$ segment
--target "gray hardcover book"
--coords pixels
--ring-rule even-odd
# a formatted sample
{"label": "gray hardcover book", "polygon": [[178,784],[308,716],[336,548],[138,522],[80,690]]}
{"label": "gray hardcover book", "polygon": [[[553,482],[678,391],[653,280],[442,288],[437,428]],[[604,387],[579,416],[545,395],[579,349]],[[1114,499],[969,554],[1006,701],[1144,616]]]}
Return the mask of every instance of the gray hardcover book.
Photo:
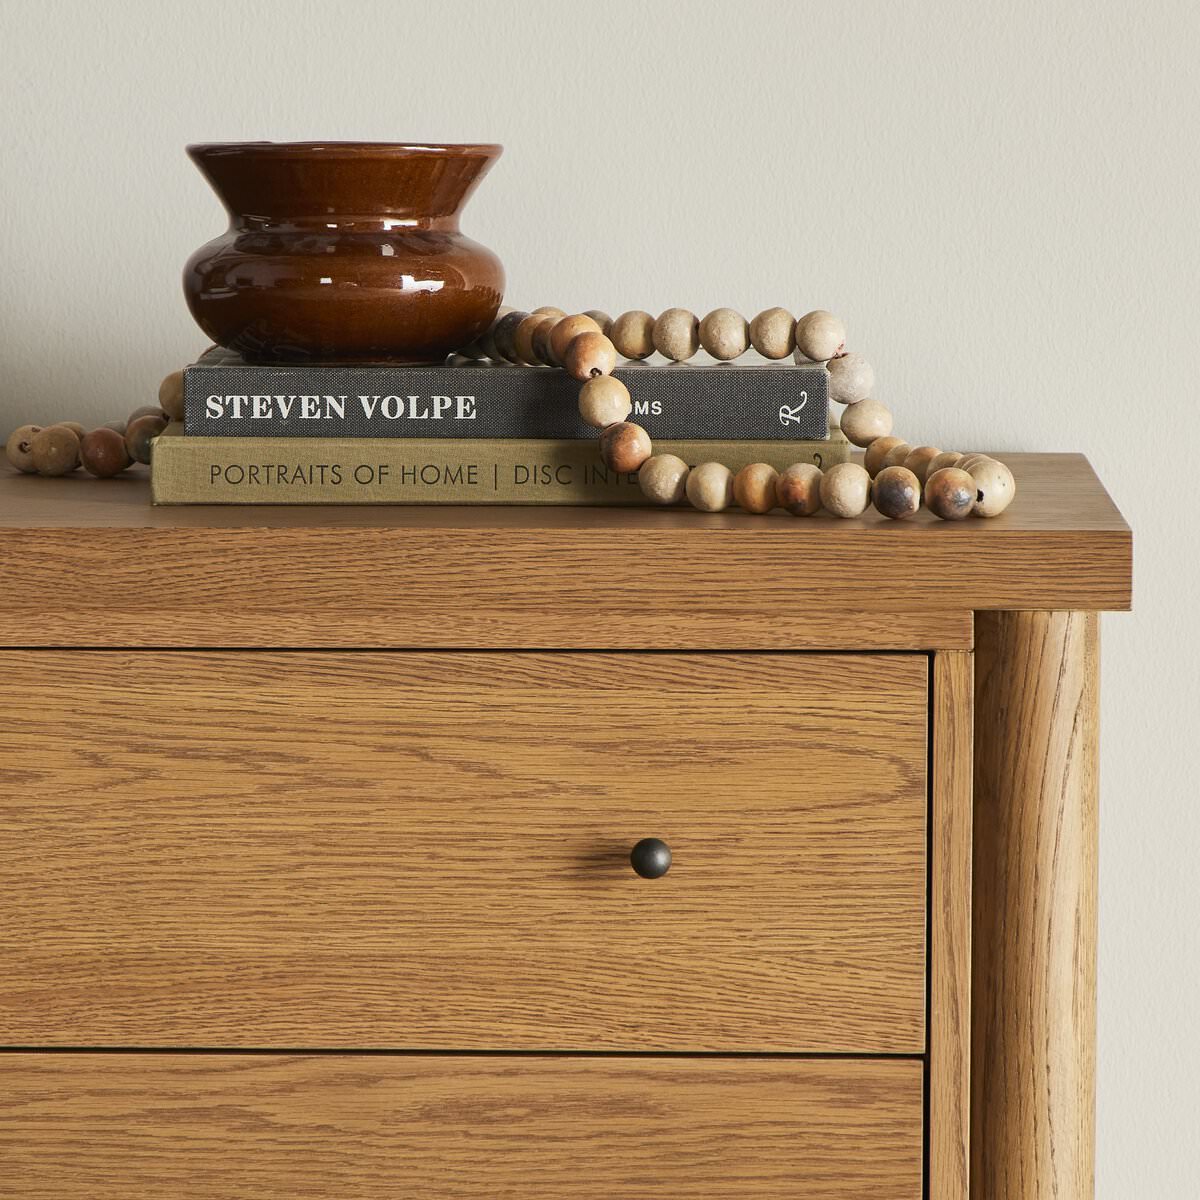
{"label": "gray hardcover book", "polygon": [[[539,367],[479,364],[418,367],[387,365],[251,365],[225,350],[213,349],[183,372],[187,434],[210,437],[471,438],[574,439],[594,437],[596,432],[580,420],[577,409],[578,384],[562,371]],[[762,359],[746,364],[623,364],[613,373],[630,388],[635,408],[629,419],[644,423],[654,439],[753,440],[824,439],[828,432],[828,374],[823,364],[776,363]]]}

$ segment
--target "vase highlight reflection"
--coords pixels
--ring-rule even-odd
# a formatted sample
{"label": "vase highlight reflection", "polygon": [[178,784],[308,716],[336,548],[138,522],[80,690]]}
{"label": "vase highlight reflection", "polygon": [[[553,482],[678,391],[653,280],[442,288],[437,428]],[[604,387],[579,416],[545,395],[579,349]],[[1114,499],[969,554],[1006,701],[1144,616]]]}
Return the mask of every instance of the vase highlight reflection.
{"label": "vase highlight reflection", "polygon": [[504,271],[496,255],[459,232],[459,211],[502,151],[498,145],[405,145],[385,143],[255,143],[193,144],[186,149],[230,213],[230,229],[192,254],[184,272],[184,291],[193,317],[212,340],[254,362],[382,361],[433,364],[474,339],[490,325],[503,297]]}

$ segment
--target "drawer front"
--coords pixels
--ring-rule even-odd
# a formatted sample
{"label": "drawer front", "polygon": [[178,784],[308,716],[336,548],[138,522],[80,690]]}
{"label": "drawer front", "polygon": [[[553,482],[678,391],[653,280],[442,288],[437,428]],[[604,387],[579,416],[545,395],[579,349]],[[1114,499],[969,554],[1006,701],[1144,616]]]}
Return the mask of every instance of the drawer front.
{"label": "drawer front", "polygon": [[[15,1046],[675,1050],[916,1053],[924,1051],[926,660],[921,656],[17,651],[0,654],[0,748],[5,766],[0,819],[0,1040]],[[629,868],[629,848],[646,835],[666,839],[675,858],[665,879],[642,880]]]}
{"label": "drawer front", "polygon": [[34,1200],[128,1200],[130,1196],[196,1200],[294,1200],[298,1197],[388,1200],[400,1195],[432,1200],[548,1197],[558,1200],[640,1200],[659,1194],[678,1200],[863,1200],[920,1200],[922,1183],[922,1064],[910,1060],[660,1059],[514,1057],[71,1054],[11,1054],[0,1057],[0,1196]]}

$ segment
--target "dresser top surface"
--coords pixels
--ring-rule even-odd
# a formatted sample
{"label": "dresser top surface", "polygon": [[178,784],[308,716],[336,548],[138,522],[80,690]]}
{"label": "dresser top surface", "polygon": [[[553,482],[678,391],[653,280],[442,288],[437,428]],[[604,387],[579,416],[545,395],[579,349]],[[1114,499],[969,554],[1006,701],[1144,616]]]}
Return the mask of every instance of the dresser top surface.
{"label": "dresser top surface", "polygon": [[144,467],[116,480],[44,479],[0,471],[0,641],[7,645],[350,646],[541,648],[920,649],[970,646],[973,612],[998,609],[1123,610],[1132,606],[1131,531],[1081,455],[1005,455],[1018,482],[1014,503],[999,518],[943,523],[926,512],[896,523],[871,511],[856,520],[733,512],[709,515],[686,509],[514,506],[249,506],[151,507]]}
{"label": "dresser top surface", "polygon": [[1005,454],[1019,487],[1011,508],[999,518],[946,523],[923,511],[910,521],[889,521],[871,509],[860,519],[838,520],[821,513],[817,519],[797,519],[777,510],[763,518],[736,511],[704,515],[687,508],[465,505],[461,506],[265,506],[259,505],[151,506],[147,470],[139,467],[114,480],[99,481],[80,473],[56,479],[41,479],[0,468],[0,530],[83,529],[95,530],[198,529],[477,530],[568,533],[603,530],[636,537],[651,532],[691,541],[735,530],[739,537],[800,539],[806,550],[833,543],[852,544],[867,530],[876,538],[955,539],[982,546],[1001,533],[1128,533],[1128,527],[1084,456],[1077,454]]}

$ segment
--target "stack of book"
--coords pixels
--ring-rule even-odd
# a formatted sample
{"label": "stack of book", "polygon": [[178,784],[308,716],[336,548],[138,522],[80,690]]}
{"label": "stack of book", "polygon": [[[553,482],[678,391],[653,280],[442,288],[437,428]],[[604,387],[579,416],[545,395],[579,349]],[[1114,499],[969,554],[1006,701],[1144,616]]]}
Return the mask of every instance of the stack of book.
{"label": "stack of book", "polygon": [[[351,504],[378,503],[644,504],[636,475],[611,471],[600,460],[596,433],[577,416],[578,385],[561,370],[481,363],[424,367],[381,365],[264,366],[248,364],[229,352],[215,347],[184,371],[185,422],[172,424],[154,444],[151,471],[154,504]],[[651,433],[656,453],[674,453],[692,465],[715,459],[735,470],[754,461],[782,468],[805,461],[824,468],[848,458],[848,443],[829,423],[828,376],[823,364],[758,361],[752,365],[626,363],[614,372],[632,391],[635,420]]]}

